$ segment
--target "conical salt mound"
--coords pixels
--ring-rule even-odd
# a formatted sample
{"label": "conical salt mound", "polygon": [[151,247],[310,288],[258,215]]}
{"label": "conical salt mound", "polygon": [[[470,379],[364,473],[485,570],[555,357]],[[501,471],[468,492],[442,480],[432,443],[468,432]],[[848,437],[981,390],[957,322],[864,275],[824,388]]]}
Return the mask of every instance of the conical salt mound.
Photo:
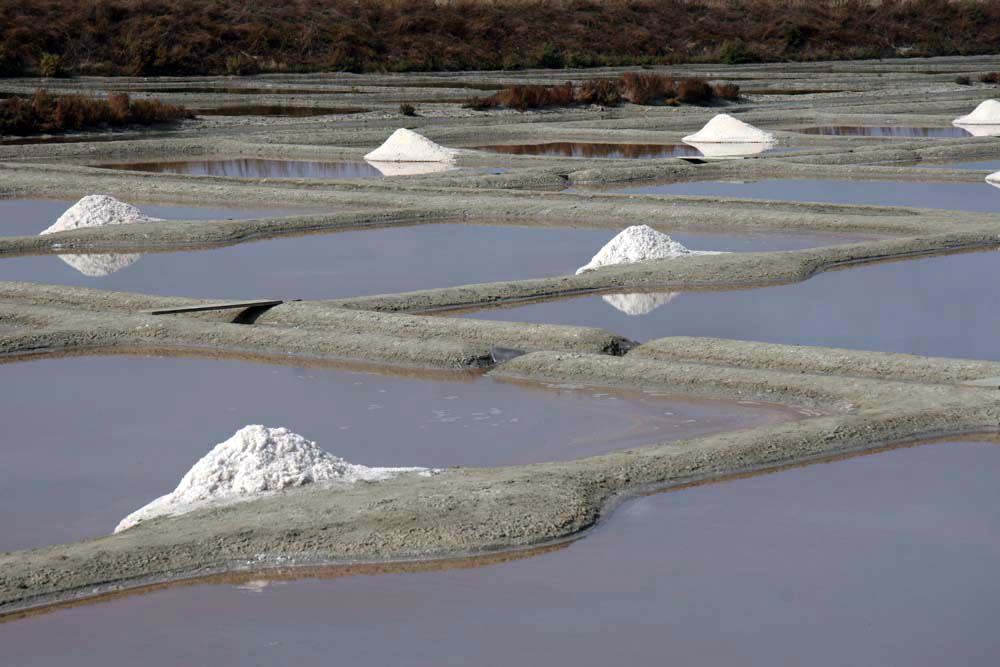
{"label": "conical salt mound", "polygon": [[645,225],[627,227],[605,245],[591,260],[588,264],[578,269],[576,273],[579,274],[605,266],[634,263],[643,261],[704,254],[718,254],[710,251],[692,251],[670,237]]}
{"label": "conical salt mound", "polygon": [[377,162],[450,162],[455,160],[458,154],[456,150],[443,147],[415,132],[404,128],[399,128],[380,147],[364,156],[366,160]]}
{"label": "conical salt mound", "polygon": [[249,425],[239,430],[229,439],[219,444],[193,466],[173,492],[157,499],[123,519],[115,529],[116,533],[155,517],[180,515],[208,506],[253,499],[262,494],[321,481],[383,481],[405,473],[432,474],[427,468],[373,468],[352,464],[323,450],[316,444],[284,428],[269,428],[259,425]]}
{"label": "conical salt mound", "polygon": [[993,99],[988,99],[979,104],[974,111],[967,115],[956,118],[952,123],[956,125],[993,125],[1000,124],[1000,101]]}
{"label": "conical salt mound", "polygon": [[727,114],[719,114],[714,117],[700,130],[696,133],[683,138],[684,143],[775,143],[774,135],[746,123]]}
{"label": "conical salt mound", "polygon": [[107,195],[90,195],[84,197],[61,215],[54,224],[39,234],[46,234],[84,228],[109,225],[128,224],[139,222],[149,222],[159,220],[140,213],[138,208]]}

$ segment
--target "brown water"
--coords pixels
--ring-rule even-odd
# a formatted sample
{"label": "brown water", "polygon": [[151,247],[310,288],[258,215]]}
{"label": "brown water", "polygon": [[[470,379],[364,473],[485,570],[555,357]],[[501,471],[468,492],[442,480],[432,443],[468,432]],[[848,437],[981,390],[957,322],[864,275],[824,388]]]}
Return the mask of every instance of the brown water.
{"label": "brown water", "polygon": [[1000,253],[980,252],[877,264],[824,273],[800,283],[749,290],[685,292],[580,297],[464,314],[468,317],[602,327],[640,341],[669,336],[709,336],[787,344],[816,345],[937,356],[1000,360],[997,334],[1000,330],[1000,310],[991,307],[995,300],[995,286],[1000,280]]}
{"label": "brown water", "polygon": [[[0,260],[0,280],[18,280],[94,287],[113,290],[212,298],[330,298],[569,274],[585,264],[617,231],[600,229],[460,224],[456,223],[386,228],[274,239],[209,250],[138,255],[87,254],[10,257]],[[791,249],[850,242],[852,237],[773,234],[728,235],[705,233],[678,233],[673,236],[689,247],[738,251]],[[10,224],[12,233],[34,234],[50,225],[71,202],[34,202],[30,200],[0,200],[0,231]],[[186,218],[186,209],[141,208],[152,216]],[[228,212],[194,211],[206,217],[231,217]]]}
{"label": "brown water", "polygon": [[341,571],[296,581],[258,577],[239,585],[207,584],[169,589],[0,624],[0,643],[9,662],[23,667],[208,664],[218,667],[255,664],[484,665],[546,664],[584,666],[661,664],[841,667],[845,665],[993,666],[1000,649],[994,621],[1000,611],[1000,588],[994,567],[1000,556],[1000,490],[1000,447],[991,442],[967,441],[927,445],[641,498],[621,507],[606,524],[569,547],[481,568],[340,577]]}
{"label": "brown water", "polygon": [[948,183],[905,181],[881,181],[826,179],[764,179],[744,182],[720,181],[706,181],[641,185],[625,187],[593,189],[587,188],[572,188],[573,192],[596,191],[619,194],[685,195],[828,203],[885,206],[897,206],[982,212],[1000,212],[1000,190],[986,183]]}
{"label": "brown water", "polygon": [[238,361],[160,357],[78,357],[0,364],[0,383],[10,389],[0,405],[0,421],[4,422],[3,467],[0,476],[0,552],[108,534],[122,517],[172,489],[201,456],[248,423],[287,427],[348,461],[373,466],[487,466],[579,458],[616,449],[780,422],[802,415],[787,408],[730,402],[688,400],[630,392],[503,383],[485,377],[457,374],[376,375],[328,367],[279,366]]}
{"label": "brown water", "polygon": [[160,138],[171,136],[169,132],[147,131],[142,132],[130,131],[115,132],[111,131],[99,134],[92,133],[48,135],[0,139],[0,145],[25,145],[93,142],[126,141],[136,141]]}
{"label": "brown water", "polygon": [[943,138],[966,137],[972,136],[969,132],[957,127],[913,127],[891,126],[876,127],[860,126],[818,126],[800,129],[795,131],[804,134],[832,136],[853,136],[895,138]]}
{"label": "brown water", "polygon": [[123,89],[117,92],[134,93],[140,92],[152,95],[167,93],[215,94],[258,95],[311,95],[357,93],[348,89],[287,88],[249,87],[220,87],[202,86],[200,87],[171,87],[140,89]]}
{"label": "brown water", "polygon": [[574,157],[579,158],[612,158],[643,159],[691,156],[701,156],[701,152],[694,147],[683,144],[668,144],[664,145],[646,144],[627,144],[570,142],[551,142],[547,143],[479,146],[476,150],[482,150],[496,153],[518,155]]}
{"label": "brown water", "polygon": [[819,94],[828,94],[850,92],[843,90],[817,89],[763,89],[759,90],[749,90],[743,91],[745,95],[796,95]]}
{"label": "brown water", "polygon": [[381,178],[384,173],[365,161],[342,161],[334,162],[247,158],[237,159],[226,159],[148,162],[94,165],[102,168],[163,173],[246,178],[281,178],[346,180],[376,178]]}
{"label": "brown water", "polygon": [[274,105],[248,104],[202,109],[197,109],[196,114],[203,116],[271,116],[294,117],[305,117],[331,115],[344,115],[365,112],[369,109],[354,107],[337,108],[333,107],[306,107],[283,105]]}

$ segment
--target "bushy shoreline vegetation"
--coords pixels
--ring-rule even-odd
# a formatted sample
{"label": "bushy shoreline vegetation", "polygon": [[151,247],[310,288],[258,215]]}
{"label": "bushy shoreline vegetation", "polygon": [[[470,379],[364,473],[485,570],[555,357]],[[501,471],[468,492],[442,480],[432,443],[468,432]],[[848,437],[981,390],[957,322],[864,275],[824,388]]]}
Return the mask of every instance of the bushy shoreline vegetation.
{"label": "bushy shoreline vegetation", "polygon": [[92,98],[79,95],[52,95],[43,90],[39,90],[29,97],[14,96],[0,101],[0,134],[22,136],[43,133],[161,124],[194,117],[193,113],[182,106],[165,104],[157,100],[133,100],[126,94],[111,94],[106,98]]}
{"label": "bushy shoreline vegetation", "polygon": [[412,71],[578,67],[711,62],[799,61],[897,56],[969,55],[994,52],[1000,42],[1000,2],[979,0],[266,0],[250,3],[241,0],[0,0],[0,76],[86,74],[113,75],[202,75],[308,71]]}

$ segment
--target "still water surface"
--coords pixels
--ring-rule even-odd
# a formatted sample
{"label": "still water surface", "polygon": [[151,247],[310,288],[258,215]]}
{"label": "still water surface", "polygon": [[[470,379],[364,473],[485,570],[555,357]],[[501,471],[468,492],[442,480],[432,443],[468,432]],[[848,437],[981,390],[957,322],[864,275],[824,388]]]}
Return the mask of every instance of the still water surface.
{"label": "still water surface", "polygon": [[22,667],[208,664],[218,667],[254,664],[447,665],[503,666],[540,663],[578,667],[657,664],[843,667],[847,665],[880,665],[993,667],[1000,649],[995,620],[1000,612],[1000,581],[994,574],[1000,555],[1000,487],[1000,446],[992,442],[967,441],[926,445],[641,498],[621,507],[607,523],[578,542],[543,555],[482,568],[269,582],[265,576],[239,585],[204,584],[170,589],[0,624],[0,644],[11,663]]}
{"label": "still water surface", "polygon": [[9,389],[0,403],[0,420],[6,425],[0,474],[0,552],[109,534],[122,517],[172,489],[196,461],[247,423],[286,427],[349,461],[372,466],[476,466],[527,463],[577,458],[617,449],[778,422],[802,416],[787,408],[716,401],[685,400],[634,392],[558,388],[500,382],[483,377],[458,374],[379,375],[326,367],[293,367],[228,360],[101,355],[0,364],[0,383]]}
{"label": "still water surface", "polygon": [[709,336],[787,344],[815,345],[938,356],[999,360],[1000,311],[992,306],[996,299],[995,287],[1000,281],[1000,252],[976,252],[869,265],[824,273],[800,283],[748,290],[684,292],[579,297],[463,314],[468,317],[602,327],[641,341],[668,336]]}

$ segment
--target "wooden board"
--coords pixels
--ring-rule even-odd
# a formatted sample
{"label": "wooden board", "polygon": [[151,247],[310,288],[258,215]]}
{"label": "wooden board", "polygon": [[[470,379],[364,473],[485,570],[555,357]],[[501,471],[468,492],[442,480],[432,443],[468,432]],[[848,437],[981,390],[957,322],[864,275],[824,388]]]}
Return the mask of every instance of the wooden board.
{"label": "wooden board", "polygon": [[153,315],[189,313],[222,310],[260,308],[266,308],[276,306],[282,304],[284,300],[256,300],[252,301],[240,301],[205,304],[168,308],[156,309],[144,312]]}

